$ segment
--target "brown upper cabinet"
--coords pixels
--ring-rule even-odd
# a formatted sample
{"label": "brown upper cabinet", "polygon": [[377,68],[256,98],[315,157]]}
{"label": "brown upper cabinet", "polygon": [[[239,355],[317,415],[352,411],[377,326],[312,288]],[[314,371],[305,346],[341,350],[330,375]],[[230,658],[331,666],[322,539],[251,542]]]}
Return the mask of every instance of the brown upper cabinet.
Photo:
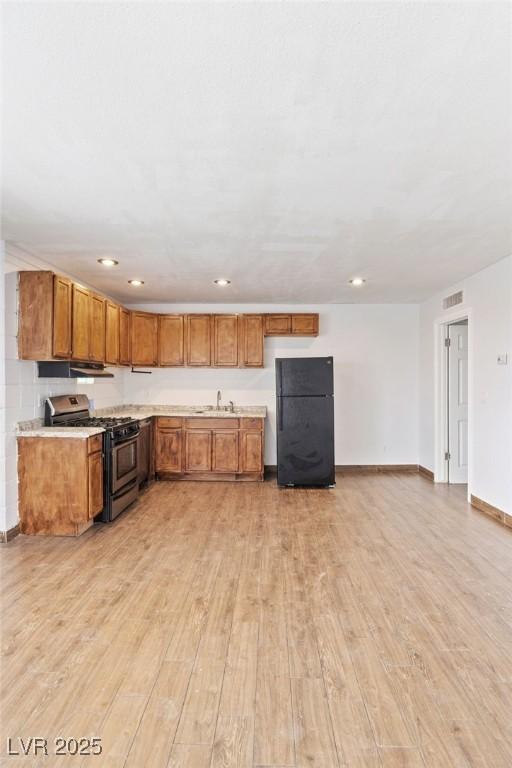
{"label": "brown upper cabinet", "polygon": [[184,366],[185,362],[185,319],[184,315],[160,315],[158,318],[158,364],[161,366]]}
{"label": "brown upper cabinet", "polygon": [[106,343],[105,362],[111,365],[115,365],[119,364],[120,333],[120,325],[119,306],[111,301],[107,300],[106,305],[105,323],[106,337]]}
{"label": "brown upper cabinet", "polygon": [[269,314],[265,315],[265,336],[317,336],[319,331],[318,317],[318,313],[291,313],[289,314]]}
{"label": "brown upper cabinet", "polygon": [[110,365],[221,367],[264,367],[264,336],[318,336],[320,319],[316,313],[227,314],[175,314],[163,315],[129,310],[100,295],[49,271],[25,271],[19,273],[18,352],[20,359],[32,360],[73,359],[81,361],[105,362]]}
{"label": "brown upper cabinet", "polygon": [[291,331],[292,335],[309,336],[317,336],[319,331],[318,324],[318,314],[314,313],[309,313],[307,314],[292,314],[291,319]]}
{"label": "brown upper cabinet", "polygon": [[269,336],[274,335],[282,336],[283,335],[290,335],[292,326],[290,314],[267,314],[265,317],[265,335]]}
{"label": "brown upper cabinet", "polygon": [[134,311],[131,314],[131,343],[132,365],[141,366],[156,366],[158,362],[158,315],[144,312]]}
{"label": "brown upper cabinet", "polygon": [[211,316],[207,314],[186,315],[186,357],[188,366],[211,366]]}
{"label": "brown upper cabinet", "polygon": [[213,365],[216,367],[236,367],[238,363],[238,316],[235,314],[217,314],[213,316]]}
{"label": "brown upper cabinet", "polygon": [[90,298],[90,360],[96,362],[105,362],[105,299],[99,295],[92,294]]}
{"label": "brown upper cabinet", "polygon": [[121,306],[119,309],[119,361],[120,365],[130,365],[131,361],[131,346],[130,323],[130,311]]}
{"label": "brown upper cabinet", "polygon": [[81,361],[88,361],[90,356],[90,324],[91,302],[91,295],[87,289],[77,284],[73,284],[72,317],[72,358]]}
{"label": "brown upper cabinet", "polygon": [[53,279],[54,290],[53,293],[53,356],[59,358],[69,358],[71,354],[72,301],[72,281],[54,274]]}
{"label": "brown upper cabinet", "polygon": [[264,367],[264,321],[262,315],[254,314],[244,314],[239,316],[239,365],[242,367]]}

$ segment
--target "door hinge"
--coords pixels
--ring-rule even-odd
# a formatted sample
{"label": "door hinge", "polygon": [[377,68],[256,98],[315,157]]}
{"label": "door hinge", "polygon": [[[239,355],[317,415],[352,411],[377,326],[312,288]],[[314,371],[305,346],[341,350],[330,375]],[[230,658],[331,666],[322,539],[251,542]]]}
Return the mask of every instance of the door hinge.
{"label": "door hinge", "polygon": [[444,455],[446,461],[449,461],[451,459],[451,455],[447,450]]}
{"label": "door hinge", "polygon": [[446,339],[445,337],[445,347],[450,347],[451,345],[451,340],[448,336]]}

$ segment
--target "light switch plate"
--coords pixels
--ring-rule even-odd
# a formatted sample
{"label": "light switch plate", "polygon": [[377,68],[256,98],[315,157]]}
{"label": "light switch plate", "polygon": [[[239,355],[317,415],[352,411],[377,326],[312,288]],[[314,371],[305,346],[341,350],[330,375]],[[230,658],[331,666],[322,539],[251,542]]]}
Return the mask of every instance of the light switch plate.
{"label": "light switch plate", "polygon": [[508,354],[504,353],[506,354],[498,354],[497,359],[498,366],[499,365],[507,365],[508,363]]}

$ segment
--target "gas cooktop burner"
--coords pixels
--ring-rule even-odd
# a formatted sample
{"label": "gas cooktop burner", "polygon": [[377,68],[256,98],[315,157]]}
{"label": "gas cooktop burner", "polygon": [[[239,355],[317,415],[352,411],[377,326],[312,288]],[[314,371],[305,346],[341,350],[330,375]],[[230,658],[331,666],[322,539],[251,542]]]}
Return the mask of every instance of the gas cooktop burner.
{"label": "gas cooktop burner", "polygon": [[109,428],[118,426],[135,421],[132,418],[127,416],[128,417],[90,417],[74,420],[66,422],[68,426],[77,426],[96,427]]}

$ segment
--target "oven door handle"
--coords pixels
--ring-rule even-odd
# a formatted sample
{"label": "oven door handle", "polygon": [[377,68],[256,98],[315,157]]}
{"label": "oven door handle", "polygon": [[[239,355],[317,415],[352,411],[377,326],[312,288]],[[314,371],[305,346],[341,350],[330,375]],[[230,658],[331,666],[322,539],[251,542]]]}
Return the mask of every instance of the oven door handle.
{"label": "oven door handle", "polygon": [[136,432],[131,434],[124,439],[120,440],[115,440],[113,444],[114,448],[118,446],[126,443],[130,441],[134,441],[140,434],[140,429]]}

